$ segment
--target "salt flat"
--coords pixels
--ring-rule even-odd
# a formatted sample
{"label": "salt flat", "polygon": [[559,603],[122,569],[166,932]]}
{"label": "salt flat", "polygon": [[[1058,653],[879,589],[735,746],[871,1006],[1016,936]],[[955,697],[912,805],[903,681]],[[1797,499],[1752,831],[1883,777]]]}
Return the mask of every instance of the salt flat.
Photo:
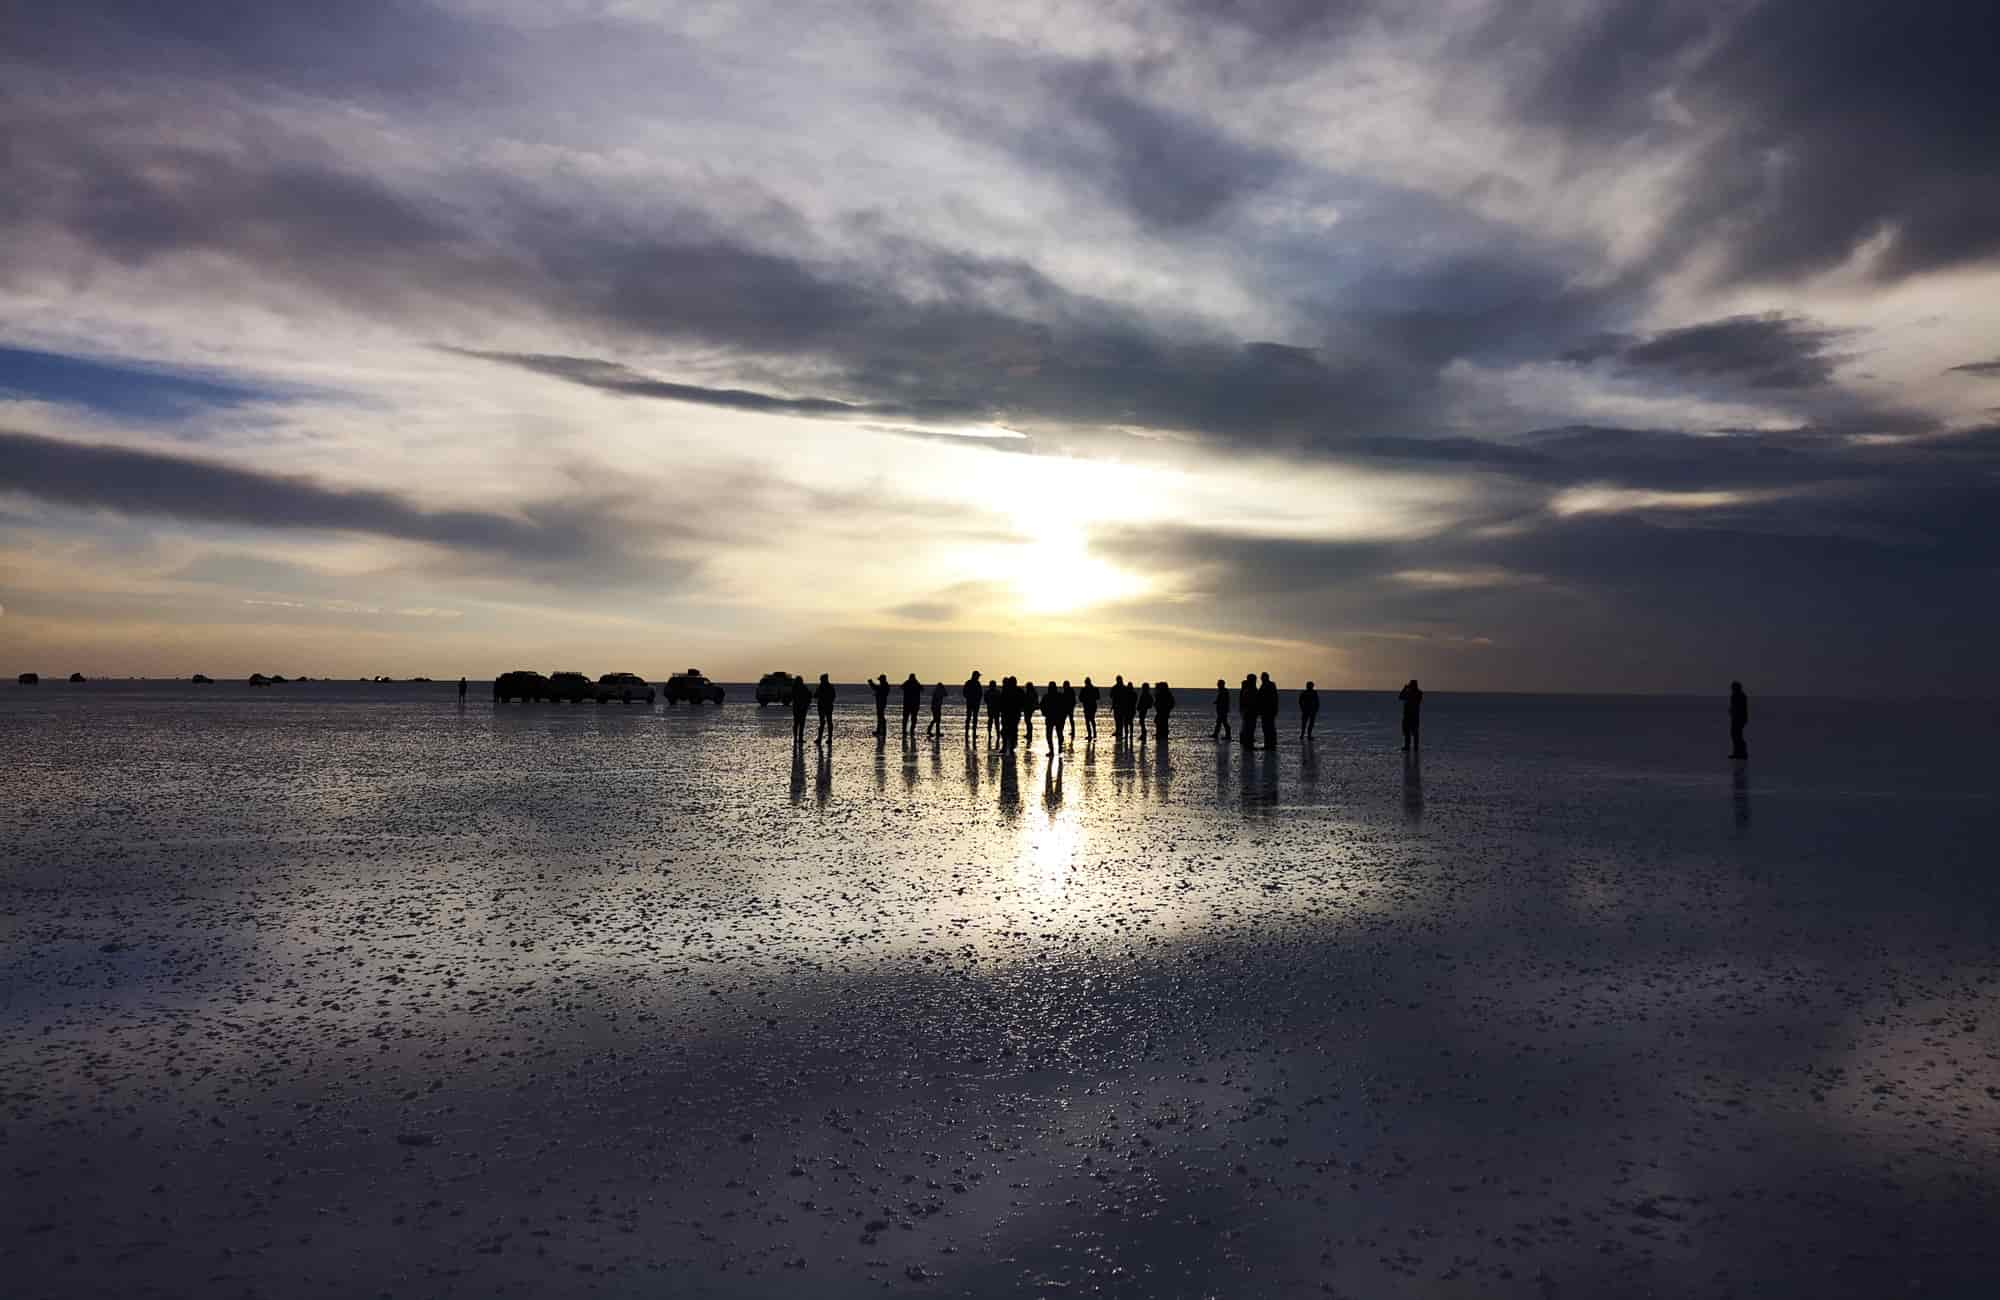
{"label": "salt flat", "polygon": [[0,699],[0,763],[11,792],[0,838],[0,1155],[0,1271],[10,1296],[985,1295],[1988,1295],[2000,1269],[2000,975],[1991,706],[1911,707],[1758,698],[1749,765],[1727,763],[1722,701],[1431,696],[1422,761],[1402,760],[1389,695],[1328,694],[1317,743],[1261,754],[1209,742],[1206,697],[1186,691],[1171,745],[1003,754],[961,741],[955,700],[942,742],[878,745],[850,687],[832,754],[791,754],[789,717],[742,701],[716,708],[457,704],[444,686],[21,688]]}

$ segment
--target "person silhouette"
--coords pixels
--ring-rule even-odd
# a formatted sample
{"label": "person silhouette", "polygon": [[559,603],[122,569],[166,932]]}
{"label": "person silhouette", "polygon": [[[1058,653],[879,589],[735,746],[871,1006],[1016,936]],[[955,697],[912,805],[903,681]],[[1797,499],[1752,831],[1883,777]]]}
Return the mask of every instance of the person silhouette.
{"label": "person silhouette", "polygon": [[1276,723],[1279,709],[1279,690],[1267,673],[1261,673],[1258,691],[1258,703],[1262,726],[1264,749],[1274,750],[1277,743]]}
{"label": "person silhouette", "polygon": [[965,739],[969,742],[973,740],[978,727],[982,701],[984,692],[981,683],[981,672],[974,670],[963,686],[962,691],[966,712],[964,728]]}
{"label": "person silhouette", "polygon": [[814,699],[817,707],[818,725],[815,742],[816,748],[823,742],[830,748],[833,732],[833,717],[836,692],[826,673],[822,673],[814,693]]}
{"label": "person silhouette", "polygon": [[1230,692],[1225,679],[1217,679],[1214,706],[1214,724],[1211,735],[1212,740],[1220,738],[1226,742],[1233,739],[1230,723]]}
{"label": "person silhouette", "polygon": [[1300,740],[1310,739],[1314,734],[1320,702],[1315,683],[1309,680],[1299,697],[1300,723]]}
{"label": "person silhouette", "polygon": [[933,688],[930,703],[930,722],[926,732],[927,738],[941,738],[942,730],[942,716],[946,691],[945,685],[941,679]]}
{"label": "person silhouette", "polygon": [[989,744],[995,739],[1000,721],[1004,691],[1002,683],[996,680],[988,683],[984,693],[984,702],[986,713],[986,724],[987,740]]}
{"label": "person silhouette", "polygon": [[1063,724],[1061,690],[1052,680],[1040,703],[1043,716],[1046,753],[1053,755],[1059,744]]}
{"label": "person silhouette", "polygon": [[1163,743],[1169,739],[1169,727],[1171,715],[1176,705],[1176,699],[1167,681],[1163,679],[1158,683],[1154,695],[1154,703],[1156,719],[1156,738]]}
{"label": "person silhouette", "polygon": [[1114,745],[1124,742],[1129,717],[1130,707],[1129,700],[1131,689],[1120,674],[1115,676],[1114,684],[1110,689],[1111,704],[1114,717]]}
{"label": "person silhouette", "polygon": [[875,737],[886,739],[887,709],[891,688],[885,672],[868,684],[874,696],[877,720]]}
{"label": "person silhouette", "polygon": [[1062,709],[1064,729],[1066,734],[1066,746],[1073,747],[1075,736],[1075,717],[1077,705],[1078,692],[1066,678],[1062,687]]}
{"label": "person silhouette", "polygon": [[468,685],[466,677],[462,676],[459,681],[457,689],[458,700],[462,705],[465,700],[467,693]]}
{"label": "person silhouette", "polygon": [[1141,684],[1137,698],[1136,715],[1136,734],[1142,741],[1145,737],[1148,717],[1155,705],[1155,699],[1150,682]]}
{"label": "person silhouette", "polygon": [[1001,688],[1000,712],[1001,724],[1001,742],[1004,749],[1010,751],[1015,748],[1022,717],[1023,694],[1020,686],[1011,674],[1004,678]]}
{"label": "person silhouette", "polygon": [[1420,749],[1421,710],[1423,694],[1417,679],[1412,678],[1399,693],[1398,698],[1402,703],[1402,713],[1401,726],[1404,750]]}
{"label": "person silhouette", "polygon": [[1090,677],[1086,676],[1085,682],[1078,692],[1078,698],[1083,710],[1087,744],[1094,743],[1096,736],[1096,727],[1095,722],[1101,694]]}
{"label": "person silhouette", "polygon": [[912,742],[916,739],[917,727],[923,699],[923,686],[915,673],[911,672],[901,685],[902,697],[902,717],[898,740]]}
{"label": "person silhouette", "polygon": [[1253,672],[1245,676],[1238,692],[1238,712],[1241,744],[1246,749],[1255,749],[1255,735],[1259,711],[1257,678]]}
{"label": "person silhouette", "polygon": [[1748,752],[1744,734],[1749,718],[1749,709],[1747,695],[1740,681],[1732,681],[1730,691],[1729,714],[1732,749],[1730,757],[1734,759],[1748,759]]}
{"label": "person silhouette", "polygon": [[812,699],[812,693],[803,676],[793,675],[787,698],[793,713],[794,740],[795,748],[802,749],[806,722]]}

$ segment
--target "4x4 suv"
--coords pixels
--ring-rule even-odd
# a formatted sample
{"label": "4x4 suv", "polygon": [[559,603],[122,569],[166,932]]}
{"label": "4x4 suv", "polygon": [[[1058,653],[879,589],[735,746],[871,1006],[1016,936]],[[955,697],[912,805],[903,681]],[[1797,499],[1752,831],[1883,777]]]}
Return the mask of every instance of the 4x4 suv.
{"label": "4x4 suv", "polygon": [[650,705],[656,698],[655,689],[641,677],[629,672],[607,673],[599,678],[596,690],[596,698],[601,703],[615,701],[630,703],[636,700]]}
{"label": "4x4 suv", "polygon": [[697,703],[711,702],[720,705],[724,700],[724,688],[709,681],[699,669],[690,668],[672,676],[666,684],[663,696],[668,703],[682,702]]}
{"label": "4x4 suv", "polygon": [[583,701],[597,699],[597,688],[584,673],[572,671],[559,671],[550,675],[546,689],[546,698],[553,702],[579,703]]}
{"label": "4x4 suv", "polygon": [[790,673],[781,671],[768,673],[758,682],[755,692],[755,700],[760,707],[772,703],[783,704],[789,702],[793,683],[795,679]]}
{"label": "4x4 suv", "polygon": [[502,674],[493,682],[493,699],[497,702],[506,702],[512,699],[518,699],[524,702],[531,700],[540,700],[546,697],[549,680],[538,672],[530,670],[514,670]]}

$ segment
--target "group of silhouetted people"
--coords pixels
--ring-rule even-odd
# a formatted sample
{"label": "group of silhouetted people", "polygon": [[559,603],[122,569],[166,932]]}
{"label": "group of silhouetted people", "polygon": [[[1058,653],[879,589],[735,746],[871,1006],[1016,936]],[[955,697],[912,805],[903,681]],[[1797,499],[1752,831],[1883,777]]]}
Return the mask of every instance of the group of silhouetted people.
{"label": "group of silhouetted people", "polygon": [[[976,738],[984,712],[987,740],[1012,751],[1018,742],[1033,745],[1035,713],[1041,713],[1048,752],[1075,743],[1076,715],[1081,706],[1087,745],[1097,739],[1097,712],[1106,695],[1112,711],[1115,743],[1130,744],[1145,737],[1150,715],[1156,739],[1167,742],[1177,699],[1166,680],[1133,686],[1120,675],[1102,692],[1087,675],[1081,688],[1051,681],[1043,692],[1010,676],[988,682],[975,670],[963,685],[964,737],[969,745]],[[1246,674],[1234,697],[1238,727],[1231,727],[1231,691],[1225,679],[1216,682],[1212,739],[1239,740],[1245,749],[1256,748],[1260,730],[1264,749],[1276,748],[1280,691],[1268,673]],[[824,673],[813,688],[801,677],[793,678],[789,699],[794,714],[794,745],[803,747],[808,714],[816,704],[819,724],[814,745],[831,744],[836,691]],[[1420,751],[1423,691],[1414,677],[1400,690],[1402,749],[1406,754]],[[901,739],[915,742],[927,690],[914,672],[901,683]],[[1749,758],[1744,734],[1749,719],[1747,695],[1740,681],[1731,683],[1729,709],[1732,760]],[[1321,699],[1310,680],[1298,696],[1300,741],[1314,738]],[[868,683],[876,704],[876,737],[887,738],[892,687],[885,673]],[[927,738],[942,738],[946,686],[940,681],[929,688]]]}

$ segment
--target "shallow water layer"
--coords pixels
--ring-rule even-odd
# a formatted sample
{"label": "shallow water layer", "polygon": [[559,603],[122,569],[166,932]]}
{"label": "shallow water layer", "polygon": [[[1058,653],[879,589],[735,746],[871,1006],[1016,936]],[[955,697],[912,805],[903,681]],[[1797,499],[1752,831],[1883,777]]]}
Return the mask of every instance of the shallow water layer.
{"label": "shallow water layer", "polygon": [[1729,763],[1722,701],[1430,696],[1423,757],[1404,760],[1389,695],[1328,694],[1315,743],[1300,745],[1289,696],[1275,754],[1210,742],[1207,696],[1185,691],[1171,742],[1015,751],[963,739],[955,700],[941,741],[876,743],[864,692],[846,688],[833,749],[793,751],[780,709],[466,704],[444,687],[91,685],[20,688],[0,698],[0,767],[10,778],[0,855],[0,1083],[6,1097],[0,1272],[23,1295],[966,1295],[1983,1295],[2000,1270],[2000,989],[1996,977],[1994,710],[1757,700],[1748,765]]}

